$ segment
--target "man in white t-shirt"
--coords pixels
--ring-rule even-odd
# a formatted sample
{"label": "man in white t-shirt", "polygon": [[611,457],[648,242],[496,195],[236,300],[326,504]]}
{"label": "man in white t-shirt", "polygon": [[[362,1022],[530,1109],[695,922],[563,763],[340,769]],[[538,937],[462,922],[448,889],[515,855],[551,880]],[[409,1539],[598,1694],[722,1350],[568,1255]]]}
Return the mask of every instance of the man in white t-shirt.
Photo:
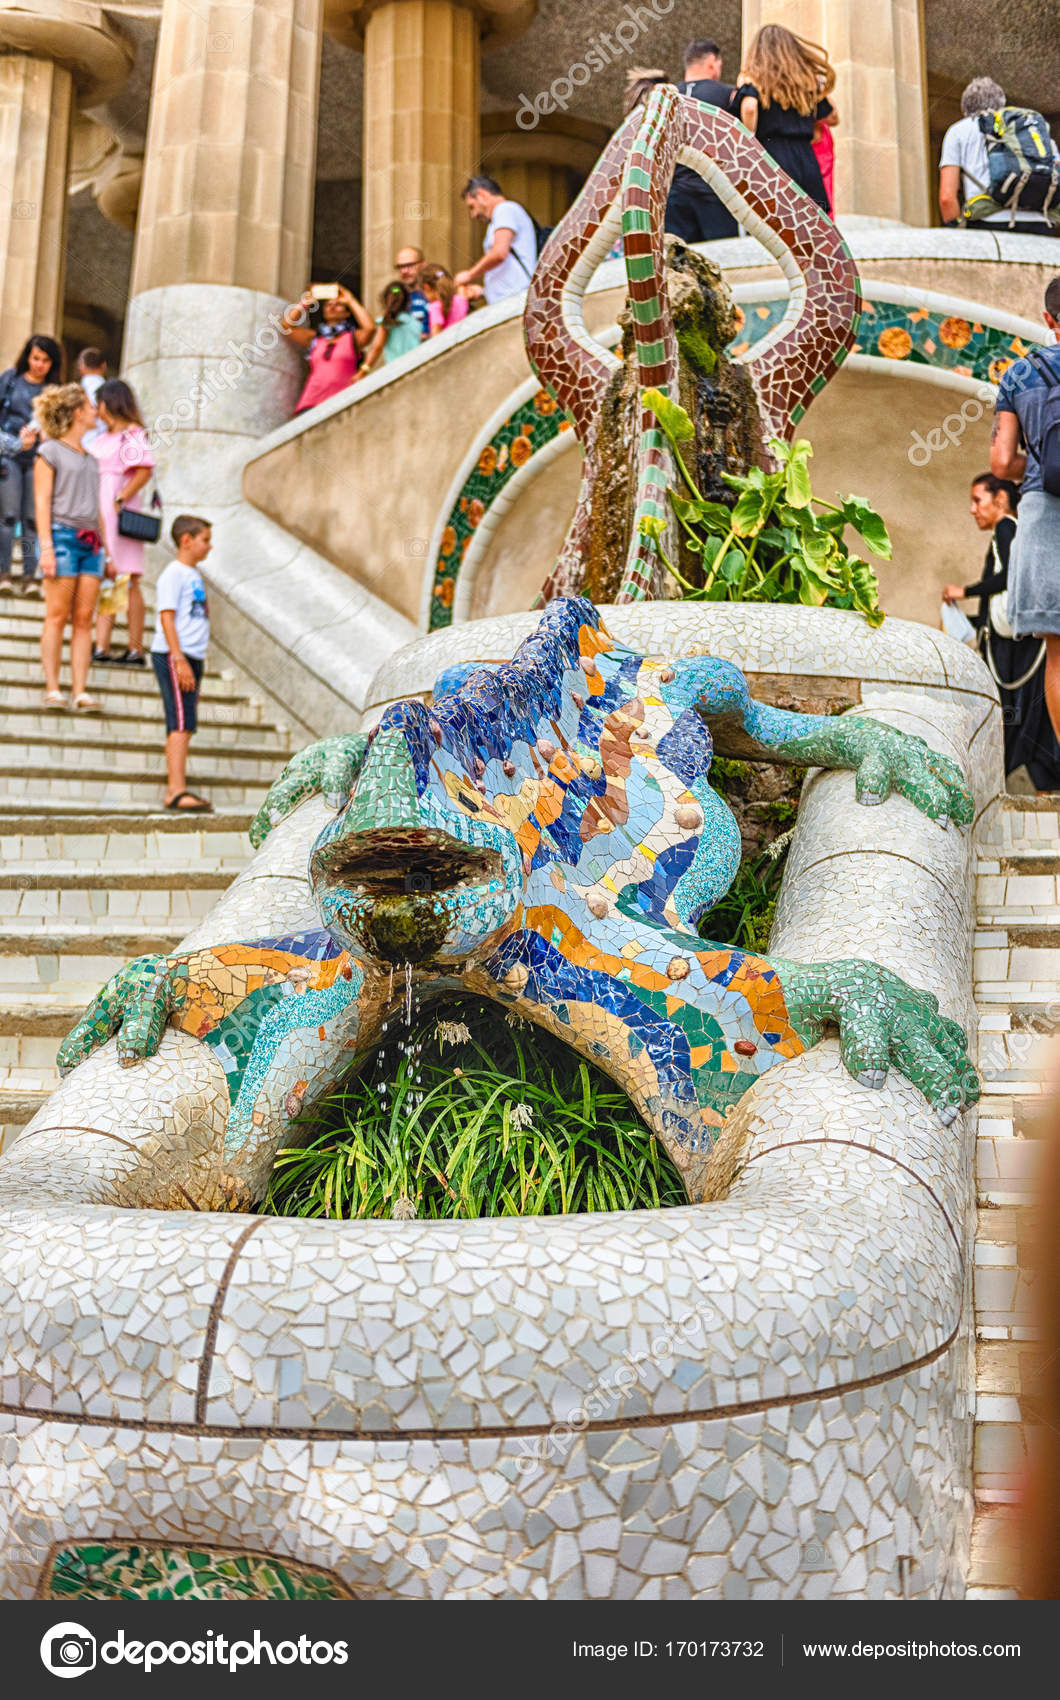
{"label": "man in white t-shirt", "polygon": [[537,261],[537,235],[533,220],[523,207],[505,197],[498,183],[487,175],[471,177],[461,194],[472,218],[487,223],[483,257],[469,268],[456,274],[457,286],[482,282],[487,304],[493,304],[527,289]]}
{"label": "man in white t-shirt", "polygon": [[[975,196],[988,190],[990,173],[986,140],[979,126],[978,115],[986,111],[996,111],[1006,105],[1005,91],[990,77],[978,77],[966,86],[961,99],[962,117],[945,132],[940,156],[939,205],[944,224],[958,224],[963,206]],[[1009,211],[1000,210],[962,226],[971,230],[985,224],[1027,234],[1052,235],[1053,227],[1042,213],[1019,209],[1011,225]]]}

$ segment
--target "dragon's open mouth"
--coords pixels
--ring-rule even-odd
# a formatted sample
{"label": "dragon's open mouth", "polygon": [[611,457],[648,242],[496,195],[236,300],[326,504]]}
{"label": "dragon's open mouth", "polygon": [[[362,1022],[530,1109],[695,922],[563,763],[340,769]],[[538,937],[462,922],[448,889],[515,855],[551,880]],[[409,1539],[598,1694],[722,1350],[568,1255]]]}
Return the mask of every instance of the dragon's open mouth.
{"label": "dragon's open mouth", "polygon": [[365,832],[346,845],[338,846],[328,858],[324,875],[325,887],[344,887],[367,899],[400,895],[440,897],[464,888],[484,884],[503,876],[502,859],[495,849],[468,845],[439,832],[427,830]]}
{"label": "dragon's open mouth", "polygon": [[366,832],[328,847],[316,858],[315,885],[319,897],[332,897],[334,920],[378,960],[426,962],[438,954],[454,920],[462,920],[468,933],[475,933],[478,906],[505,877],[501,855],[495,849],[468,845],[434,829],[384,829]]}

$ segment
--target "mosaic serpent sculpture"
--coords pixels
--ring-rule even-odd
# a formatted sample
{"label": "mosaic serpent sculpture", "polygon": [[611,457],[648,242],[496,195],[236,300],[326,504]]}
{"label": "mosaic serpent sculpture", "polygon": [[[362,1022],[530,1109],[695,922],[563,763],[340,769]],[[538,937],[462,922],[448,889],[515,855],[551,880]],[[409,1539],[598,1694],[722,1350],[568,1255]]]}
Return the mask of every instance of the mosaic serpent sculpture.
{"label": "mosaic serpent sculpture", "polygon": [[[750,133],[728,114],[660,86],[615,134],[573,206],[555,229],[531,281],[524,321],[527,352],[537,376],[570,417],[586,458],[577,509],[543,596],[579,593],[585,585],[589,525],[600,467],[605,398],[622,362],[589,335],[581,312],[585,288],[618,235],[622,236],[641,391],[653,387],[678,400],[678,348],[664,279],[664,217],[667,194],[675,163],[696,169],[747,229],[776,259],[791,288],[790,306],[781,323],[746,356],[762,427],[761,460],[768,464],[768,438],[788,438],[811,400],[835,372],[856,338],[862,300],[856,266],[834,224],[778,166]],[[635,444],[635,501],[619,603],[659,594],[659,560],[637,528],[645,516],[671,524],[665,488],[677,478],[668,444],[652,413],[642,405]],[[676,559],[676,538],[670,537],[666,552]]]}
{"label": "mosaic serpent sculpture", "polygon": [[255,844],[315,792],[338,811],[312,846],[308,872],[320,926],[295,937],[263,937],[174,956],[140,958],[110,980],[61,1047],[60,1066],[68,1071],[116,1032],[119,1057],[128,1064],[155,1054],[168,1021],[212,1046],[228,1074],[231,1109],[213,1188],[192,1201],[247,1206],[263,1194],[277,1147],[298,1139],[290,1121],[373,1047],[405,998],[402,963],[422,999],[482,994],[566,1040],[620,1083],[681,1170],[692,1199],[701,1196],[710,1150],[732,1107],[766,1070],[815,1043],[828,1023],[838,1027],[845,1066],[867,1087],[880,1086],[892,1065],[921,1089],[944,1124],[979,1095],[962,1030],[939,1014],[937,1001],[869,961],[801,963],[769,959],[700,939],[695,923],[729,887],[740,860],[740,835],[730,811],[709,783],[714,727],[760,758],[854,770],[859,801],[878,804],[895,790],[941,825],[970,822],[973,804],[956,765],[915,740],[867,718],[806,716],[759,704],[734,664],[709,657],[674,660],[637,654],[612,641],[591,602],[555,600],[509,664],[457,669],[439,679],[431,707],[413,699],[390,706],[373,732],[315,743],[287,764],[251,829]]}

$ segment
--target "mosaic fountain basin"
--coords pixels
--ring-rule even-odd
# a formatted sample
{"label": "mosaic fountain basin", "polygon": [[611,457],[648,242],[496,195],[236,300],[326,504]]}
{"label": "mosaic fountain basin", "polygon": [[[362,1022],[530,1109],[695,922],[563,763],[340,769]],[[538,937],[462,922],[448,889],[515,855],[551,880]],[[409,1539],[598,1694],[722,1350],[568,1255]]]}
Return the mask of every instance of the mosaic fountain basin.
{"label": "mosaic fountain basin", "polygon": [[[5,1313],[0,1421],[12,1487],[4,1504],[5,1596],[32,1595],[53,1547],[119,1539],[268,1553],[330,1570],[357,1593],[410,1597],[931,1597],[962,1592],[971,1506],[969,1262],[973,1114],[942,1130],[914,1088],[895,1076],[872,1094],[846,1076],[833,1041],[772,1070],[741,1103],[718,1149],[715,1202],[660,1212],[439,1224],[303,1222],[182,1210],[171,1178],[217,1135],[227,1097],[221,1065],[199,1042],[171,1030],[154,1062],[121,1071],[109,1045],[67,1080],[0,1164]],[[871,811],[856,806],[849,774],[816,775],[805,791],[770,949],[789,957],[868,955],[936,994],[970,1030],[971,834],[942,831],[899,799]],[[799,690],[806,680],[859,681],[860,709],[924,737],[964,766],[983,823],[1000,789],[999,713],[991,683],[975,656],[928,629],[890,620],[874,635],[857,618],[822,610],[662,604],[606,610],[614,636],[650,652],[684,654],[701,646]],[[455,627],[397,653],[375,684],[374,703],[427,691],[438,670],[463,658],[506,659],[536,619],[530,615]],[[232,935],[296,837],[309,845],[325,815],[314,801],[278,830],[188,944]],[[125,1105],[122,1139],[94,1130],[90,1106],[102,1094]],[[304,882],[288,877],[291,916],[305,909]],[[161,1194],[174,1210],[137,1208]]]}

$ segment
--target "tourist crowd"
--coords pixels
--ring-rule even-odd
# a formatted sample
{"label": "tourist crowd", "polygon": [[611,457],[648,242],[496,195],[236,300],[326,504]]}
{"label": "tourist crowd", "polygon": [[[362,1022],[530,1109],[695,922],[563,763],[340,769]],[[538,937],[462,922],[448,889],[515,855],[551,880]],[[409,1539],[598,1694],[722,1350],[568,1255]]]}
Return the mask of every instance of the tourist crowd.
{"label": "tourist crowd", "polygon": [[[155,462],[136,396],[95,347],[80,351],[76,382],[63,383],[64,352],[51,336],[33,334],[0,381],[0,596],[44,597],[41,649],[46,709],[69,706],[58,681],[64,637],[69,630],[73,710],[98,714],[101,705],[87,685],[91,664],[144,667],[144,548],[160,536],[159,497],[146,504]],[[975,584],[946,586],[946,602],[979,595],[978,638],[1005,701],[1008,767],[1024,765],[1039,788],[1060,788],[1060,477],[1055,468],[1060,404],[1060,346],[1017,361],[1000,384],[991,468],[972,484],[971,516],[992,538],[986,571]],[[456,273],[410,244],[399,249],[373,314],[342,281],[312,284],[283,314],[282,330],[305,354],[307,370],[295,412],[305,412],[458,324],[477,306],[494,304],[526,291],[548,232],[492,176],[478,171],[460,190],[467,215],[484,227],[481,257]],[[834,210],[835,73],[824,48],[769,23],[749,41],[735,84],[724,81],[721,48],[707,36],[690,42],[676,88],[682,95],[736,117],[826,215]],[[998,82],[981,75],[963,91],[960,119],[945,132],[939,164],[939,208],[944,223],[972,230],[980,223],[1037,235],[1055,233],[1060,215],[1060,153],[1038,113],[1009,106]],[[184,788],[184,766],[209,623],[199,564],[211,546],[207,523],[184,514],[172,536],[178,556],[161,580],[178,600],[161,601],[152,654],[167,713],[168,807],[199,809],[210,806]],[[678,164],[667,200],[665,230],[687,243],[721,240],[740,233],[735,214],[694,169]],[[627,115],[670,79],[664,69],[635,69],[627,78]],[[1060,329],[1059,278],[1047,292],[1045,322],[1054,334]],[[110,649],[115,616],[127,611],[128,643],[121,653]]]}

